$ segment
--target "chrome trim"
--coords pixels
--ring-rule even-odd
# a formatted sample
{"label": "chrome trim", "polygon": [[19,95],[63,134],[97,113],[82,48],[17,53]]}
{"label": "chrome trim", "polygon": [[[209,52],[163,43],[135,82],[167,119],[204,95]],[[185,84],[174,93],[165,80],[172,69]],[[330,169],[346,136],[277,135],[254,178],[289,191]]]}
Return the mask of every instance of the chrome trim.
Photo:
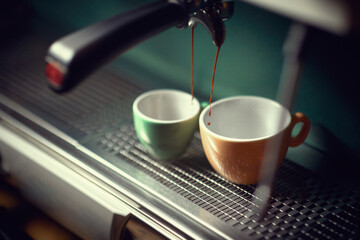
{"label": "chrome trim", "polygon": [[[185,216],[181,216],[168,209],[164,209],[162,205],[156,202],[166,200],[166,198],[158,198],[162,195],[153,196],[154,191],[150,188],[146,187],[138,187],[135,185],[141,183],[132,178],[125,172],[111,164],[103,158],[81,145],[75,140],[36,116],[19,105],[0,95],[1,104],[4,98],[10,106],[18,112],[27,117],[39,126],[43,127],[48,130],[45,134],[54,133],[59,134],[61,140],[68,140],[73,148],[63,147],[61,142],[56,143],[49,141],[50,137],[47,138],[25,126],[15,118],[0,109],[0,126],[10,129],[35,146],[39,150],[45,151],[47,155],[51,156],[53,161],[63,165],[68,169],[95,185],[107,193],[118,199],[130,209],[131,214],[155,229],[158,232],[171,239],[188,239],[190,235],[191,238],[198,239],[208,238],[214,235],[204,230],[201,225],[196,227],[192,224],[192,220]],[[23,184],[20,188],[29,193],[29,199],[37,202],[36,196],[31,195],[34,186]],[[16,177],[22,173],[11,171],[12,167],[7,164],[12,161],[7,158],[3,163],[6,169],[10,169],[10,173]],[[66,226],[70,225],[63,219],[57,219],[57,215],[48,214]],[[125,179],[120,180],[122,175],[131,180],[130,183],[124,184]],[[38,206],[47,211],[47,206],[42,201]],[[53,195],[63,196],[63,192],[59,191]],[[30,155],[25,161],[33,162]],[[81,233],[82,229],[76,229],[73,231]],[[175,209],[180,209],[173,204],[169,204]],[[6,148],[2,152],[10,152],[10,149]],[[11,152],[16,152],[15,147]],[[21,144],[13,146],[23,146]],[[84,153],[77,156],[80,152]],[[166,218],[167,221],[161,220]],[[137,202],[141,203],[140,206]],[[173,226],[174,224],[178,229]]]}
{"label": "chrome trim", "polygon": [[15,181],[17,186],[26,197],[46,211],[50,216],[62,223],[69,229],[85,239],[111,239],[111,231],[113,218],[114,214],[126,217],[130,212],[130,208],[124,204],[117,198],[73,171],[56,160],[52,155],[15,133],[1,122],[0,127],[0,148],[2,155],[2,164],[6,166],[5,168]]}

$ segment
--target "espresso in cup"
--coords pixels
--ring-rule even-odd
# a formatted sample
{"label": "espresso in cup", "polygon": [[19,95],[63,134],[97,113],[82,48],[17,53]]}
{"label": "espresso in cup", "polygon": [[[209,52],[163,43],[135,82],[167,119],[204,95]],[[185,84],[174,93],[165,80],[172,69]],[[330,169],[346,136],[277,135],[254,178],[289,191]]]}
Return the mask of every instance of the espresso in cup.
{"label": "espresso in cup", "polygon": [[[307,137],[310,127],[310,123],[307,117],[303,113],[298,113],[291,115],[287,109],[275,101],[266,98],[251,96],[238,96],[220,100],[212,104],[212,113],[209,117],[209,106],[202,111],[199,118],[199,124],[201,139],[206,156],[214,170],[230,181],[240,184],[254,184],[259,182],[260,172],[262,164],[266,161],[266,151],[273,151],[268,146],[280,146],[280,151],[274,151],[279,153],[276,164],[278,168],[285,157],[289,146],[294,147],[300,145]],[[297,123],[302,123],[301,128],[296,136],[292,136],[292,130]]]}
{"label": "espresso in cup", "polygon": [[133,115],[135,130],[139,140],[150,156],[158,160],[169,160],[177,158],[185,151],[192,139],[195,131],[198,126],[198,117],[200,113],[200,104],[197,99],[192,97],[191,94],[177,90],[167,89],[147,91],[136,98],[133,104]]}

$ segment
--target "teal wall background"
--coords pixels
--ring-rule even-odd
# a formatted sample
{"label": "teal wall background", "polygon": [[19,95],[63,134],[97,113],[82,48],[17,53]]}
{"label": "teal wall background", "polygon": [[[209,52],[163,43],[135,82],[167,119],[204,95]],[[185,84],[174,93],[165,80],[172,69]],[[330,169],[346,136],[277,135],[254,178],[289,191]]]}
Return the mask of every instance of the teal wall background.
{"label": "teal wall background", "polygon": [[[359,124],[360,116],[357,83],[359,79],[358,63],[360,63],[358,51],[352,47],[360,44],[321,32],[314,37],[309,47],[300,88],[298,94],[295,110],[306,113],[314,124],[323,126],[336,136],[344,143],[359,154],[360,136]],[[221,49],[215,78],[214,99],[235,95],[257,95],[271,98],[275,98],[282,65],[282,47],[291,21],[285,18],[247,4],[236,1],[234,17],[225,23],[227,32],[225,43]],[[124,70],[146,82],[157,81],[159,87],[165,86],[169,83],[177,87],[190,91],[190,30],[173,28],[158,35],[137,46],[120,56],[112,64],[120,70]],[[30,0],[37,15],[55,23],[60,27],[69,32],[151,1],[139,0],[92,0],[84,1],[64,0],[60,1],[48,0]],[[196,95],[208,99],[210,92],[212,71],[216,49],[204,27],[200,26],[195,29],[195,57],[194,70],[195,89]],[[138,75],[140,71],[149,75]]]}

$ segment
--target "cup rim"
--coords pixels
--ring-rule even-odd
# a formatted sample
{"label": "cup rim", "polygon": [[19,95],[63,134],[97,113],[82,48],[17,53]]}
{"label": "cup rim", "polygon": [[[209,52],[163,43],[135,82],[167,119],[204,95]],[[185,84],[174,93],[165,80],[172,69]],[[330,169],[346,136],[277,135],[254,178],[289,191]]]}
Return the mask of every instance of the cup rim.
{"label": "cup rim", "polygon": [[175,89],[155,89],[157,90],[153,90],[147,91],[137,96],[133,103],[133,109],[134,113],[143,119],[148,121],[150,122],[164,124],[171,124],[183,122],[187,121],[194,118],[195,117],[199,114],[201,107],[200,109],[200,104],[198,100],[197,100],[195,96],[192,100],[195,105],[195,111],[189,117],[173,120],[162,120],[154,118],[147,116],[140,111],[138,107],[139,102],[146,97],[156,94],[161,93],[172,93],[184,95],[188,95],[191,101],[191,94],[188,93],[184,91]]}
{"label": "cup rim", "polygon": [[204,130],[210,135],[216,138],[226,140],[224,141],[233,142],[253,142],[270,138],[282,132],[288,127],[290,126],[291,120],[291,115],[288,109],[287,110],[284,106],[277,102],[271,99],[258,96],[245,95],[241,96],[236,96],[224,98],[214,102],[211,106],[213,108],[217,105],[222,103],[236,99],[258,99],[265,100],[285,110],[286,111],[286,115],[289,117],[289,121],[278,131],[273,134],[260,137],[256,138],[249,138],[245,139],[222,136],[210,130],[206,125],[203,120],[204,116],[208,112],[210,105],[206,106],[202,111],[200,114],[199,119],[200,130],[202,129]]}

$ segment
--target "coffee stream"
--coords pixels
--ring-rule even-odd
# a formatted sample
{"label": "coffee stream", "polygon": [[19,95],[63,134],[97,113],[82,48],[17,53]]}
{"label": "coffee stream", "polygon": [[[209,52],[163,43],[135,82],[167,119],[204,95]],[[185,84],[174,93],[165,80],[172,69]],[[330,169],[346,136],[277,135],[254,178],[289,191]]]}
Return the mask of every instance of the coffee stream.
{"label": "coffee stream", "polygon": [[193,50],[194,44],[194,27],[192,27],[191,30],[191,90],[192,100],[194,97],[194,87],[193,70],[193,62],[194,48]]}
{"label": "coffee stream", "polygon": [[[220,46],[218,46],[216,55],[215,59],[213,72],[212,79],[211,90],[209,102],[210,106],[209,104],[209,118],[211,115],[211,106],[213,94],[214,81],[216,68],[218,57],[220,49]],[[206,124],[210,125],[210,121]]]}
{"label": "coffee stream", "polygon": [[[194,27],[192,27],[191,30],[191,90],[192,100],[194,97],[194,92],[193,87],[194,89],[193,69],[193,65],[194,45]],[[216,65],[217,65],[218,57],[221,45],[217,47],[217,51],[214,64],[213,73],[212,77],[211,90],[209,102],[209,118],[211,115],[211,106],[213,94],[214,81],[215,77]],[[210,125],[210,121],[206,124]]]}

